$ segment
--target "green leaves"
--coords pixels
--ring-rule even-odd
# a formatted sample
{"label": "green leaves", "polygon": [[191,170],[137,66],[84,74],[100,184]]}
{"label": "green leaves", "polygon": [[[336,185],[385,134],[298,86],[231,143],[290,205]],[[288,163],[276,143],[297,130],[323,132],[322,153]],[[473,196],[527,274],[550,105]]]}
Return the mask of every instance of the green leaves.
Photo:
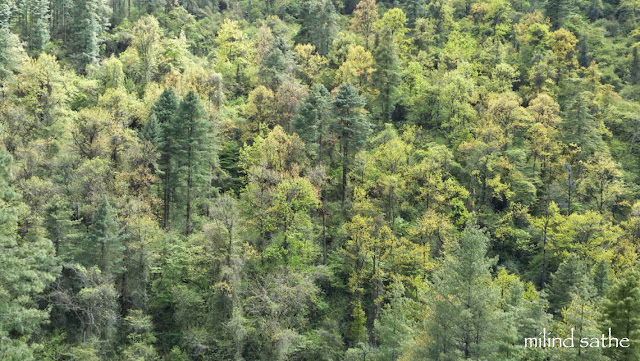
{"label": "green leaves", "polygon": [[41,229],[36,226],[28,234],[20,236],[17,233],[18,221],[25,211],[24,207],[20,202],[18,195],[14,192],[10,184],[13,180],[10,170],[11,162],[11,156],[3,150],[0,154],[0,311],[0,356],[9,360],[33,360],[32,335],[39,333],[39,326],[49,318],[49,310],[42,310],[37,307],[36,299],[55,278],[60,271],[54,259],[54,251],[51,242],[43,237]]}

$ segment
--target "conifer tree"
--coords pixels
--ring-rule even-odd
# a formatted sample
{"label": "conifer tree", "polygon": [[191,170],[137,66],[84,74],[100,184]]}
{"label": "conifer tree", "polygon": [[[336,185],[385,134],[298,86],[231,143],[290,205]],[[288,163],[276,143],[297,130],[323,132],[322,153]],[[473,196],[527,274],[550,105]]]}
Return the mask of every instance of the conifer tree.
{"label": "conifer tree", "polygon": [[395,279],[389,288],[389,302],[384,308],[379,321],[375,320],[375,332],[379,343],[377,357],[381,360],[385,360],[394,361],[399,360],[403,353],[406,342],[414,336],[416,332],[416,321],[412,317],[412,313],[415,301],[405,295],[406,290],[403,284],[399,279]]}
{"label": "conifer tree", "polygon": [[48,238],[51,240],[54,246],[56,256],[65,259],[70,256],[69,252],[71,247],[71,242],[79,237],[76,228],[79,222],[73,219],[73,214],[68,203],[60,197],[56,197],[45,207],[45,215],[43,225],[47,231]]}
{"label": "conifer tree", "polygon": [[160,153],[160,157],[158,161],[159,170],[162,172],[163,192],[163,228],[168,229],[170,225],[171,204],[174,198],[175,190],[178,185],[178,181],[176,165],[176,159],[179,149],[179,141],[183,136],[184,131],[177,116],[177,112],[179,104],[178,96],[172,88],[165,89],[156,102],[153,108],[154,117],[158,123],[159,131],[152,130],[153,124],[148,125],[148,136],[153,140],[155,132],[159,134],[156,145]]}
{"label": "conifer tree", "polygon": [[489,239],[474,225],[468,225],[457,246],[445,257],[441,267],[434,275],[433,287],[434,295],[429,311],[430,317],[427,323],[427,333],[432,336],[428,343],[428,352],[433,360],[482,359],[494,359],[490,356],[495,350],[495,343],[502,332],[497,311],[499,291],[493,286],[490,271],[498,259],[486,257]]}
{"label": "conifer tree", "polygon": [[97,62],[99,54],[99,41],[98,37],[100,32],[100,25],[98,19],[97,9],[98,5],[97,0],[74,0],[73,5],[73,22],[70,27],[71,28],[72,36],[69,46],[72,53],[71,57],[76,60],[80,70],[84,70],[87,65]]}
{"label": "conifer tree", "polygon": [[591,341],[601,335],[598,325],[599,314],[596,303],[596,292],[590,279],[585,274],[578,284],[572,288],[570,293],[571,301],[562,311],[562,321],[561,325],[565,334],[570,337],[573,333],[575,347],[561,350],[562,360],[589,361],[604,361],[607,359],[602,356],[602,349],[598,347],[589,347],[587,348],[578,346],[581,340],[586,338]]}
{"label": "conifer tree", "polygon": [[551,23],[555,29],[561,28],[564,24],[564,22],[568,14],[569,8],[569,2],[565,0],[548,0],[546,6],[546,16],[550,19]]}
{"label": "conifer tree", "polygon": [[548,289],[550,308],[554,313],[558,313],[571,302],[571,294],[577,286],[578,288],[581,282],[585,280],[584,276],[587,274],[587,268],[577,255],[571,253],[566,260],[562,262],[555,273],[551,275],[551,283]]}
{"label": "conifer tree", "polygon": [[11,2],[3,2],[0,6],[0,81],[8,77],[18,64],[18,58],[16,50],[20,46],[16,35],[11,33],[10,28],[10,22],[12,13]]}
{"label": "conifer tree", "polygon": [[120,227],[114,210],[108,201],[105,197],[98,206],[88,231],[88,243],[85,250],[88,252],[87,259],[89,262],[89,266],[98,265],[103,274],[110,275],[117,275],[122,269],[122,260],[124,249],[120,232]]}
{"label": "conifer tree", "polygon": [[33,361],[32,336],[38,331],[39,325],[48,319],[50,311],[39,308],[35,299],[57,276],[59,269],[56,265],[53,246],[50,241],[44,238],[40,227],[32,227],[30,231],[21,238],[18,234],[18,220],[24,214],[25,208],[10,184],[13,179],[10,170],[11,156],[3,150],[0,154],[0,359],[10,361]]}
{"label": "conifer tree", "polygon": [[313,86],[306,99],[300,104],[297,115],[292,119],[292,128],[300,137],[308,148],[314,152],[319,160],[322,155],[323,135],[326,134],[327,128],[331,115],[330,103],[331,99],[328,91],[321,83]]}
{"label": "conifer tree", "polygon": [[602,329],[607,330],[611,328],[612,336],[619,339],[624,338],[631,340],[631,347],[627,348],[615,348],[607,349],[606,353],[612,360],[621,361],[628,361],[640,359],[640,347],[637,341],[640,336],[640,276],[637,271],[629,271],[621,275],[611,288],[606,298],[602,309],[604,321]]}
{"label": "conifer tree", "polygon": [[392,114],[394,110],[397,97],[397,88],[401,81],[400,76],[396,45],[394,41],[394,37],[389,29],[385,28],[377,35],[375,51],[373,55],[376,63],[376,69],[372,75],[372,79],[373,85],[378,89],[379,94],[376,100],[380,108],[380,117],[382,122],[391,122]]}
{"label": "conifer tree", "polygon": [[211,153],[212,149],[209,134],[210,130],[205,111],[201,101],[197,93],[190,91],[181,102],[178,111],[178,116],[181,126],[184,130],[183,139],[180,139],[180,144],[179,163],[185,174],[186,180],[186,215],[185,234],[189,235],[193,231],[192,218],[192,201],[194,189],[205,182],[210,174],[207,161],[211,159]]}
{"label": "conifer tree", "polygon": [[32,53],[37,55],[43,50],[45,45],[49,40],[50,35],[49,32],[49,0],[32,0],[29,4],[29,15],[28,48]]}
{"label": "conifer tree", "polygon": [[312,0],[305,3],[305,14],[303,23],[299,33],[298,38],[301,43],[309,43],[313,44],[321,55],[327,55],[331,43],[335,35],[337,24],[337,16],[333,1],[329,0]]}
{"label": "conifer tree", "polygon": [[353,85],[348,83],[340,86],[333,102],[336,119],[333,125],[333,129],[340,141],[340,145],[342,153],[342,183],[341,194],[342,206],[344,210],[347,182],[347,174],[349,167],[350,157],[367,141],[371,128],[371,124],[364,117],[362,108],[365,103],[363,98],[359,96],[357,91]]}

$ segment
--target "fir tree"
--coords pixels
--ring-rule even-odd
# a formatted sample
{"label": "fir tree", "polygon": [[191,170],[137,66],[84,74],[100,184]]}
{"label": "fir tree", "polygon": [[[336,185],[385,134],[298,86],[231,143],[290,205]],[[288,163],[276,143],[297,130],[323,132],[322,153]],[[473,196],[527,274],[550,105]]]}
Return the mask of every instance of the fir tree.
{"label": "fir tree", "polygon": [[569,2],[566,0],[548,0],[545,8],[546,12],[546,16],[549,18],[554,29],[561,28],[564,24],[564,22],[567,17],[569,10]]}
{"label": "fir tree", "polygon": [[326,134],[328,122],[331,116],[330,101],[330,95],[327,89],[321,84],[317,84],[312,87],[310,92],[306,99],[299,105],[298,112],[291,122],[292,128],[300,137],[304,142],[308,149],[312,150],[318,159],[322,157],[322,145],[323,141],[322,136]]}
{"label": "fir tree", "polygon": [[406,289],[400,280],[396,278],[389,288],[389,302],[384,308],[379,321],[375,320],[375,331],[379,345],[377,355],[380,360],[385,360],[394,361],[398,360],[403,353],[403,349],[407,341],[413,337],[416,333],[417,324],[412,314],[415,301],[405,295]]}
{"label": "fir tree", "polygon": [[[153,108],[154,120],[146,127],[147,131],[145,133],[151,140],[155,139],[160,155],[158,162],[159,169],[162,173],[163,191],[163,227],[169,230],[171,217],[171,204],[174,198],[174,192],[178,184],[177,170],[175,165],[177,156],[180,148],[179,141],[183,136],[184,130],[177,116],[177,112],[179,104],[178,96],[172,88],[165,89],[156,102]],[[153,130],[155,121],[158,123],[159,131]],[[156,139],[155,134],[160,134]]]}
{"label": "fir tree", "polygon": [[50,35],[49,32],[49,0],[32,0],[29,4],[29,13],[30,15],[28,37],[28,48],[32,53],[37,55],[44,49],[45,45],[49,40]]}
{"label": "fir tree", "polygon": [[380,117],[382,122],[391,122],[392,116],[394,110],[397,97],[397,88],[401,81],[396,47],[392,33],[389,29],[385,28],[377,35],[375,50],[373,55],[376,63],[376,69],[372,75],[373,86],[380,92],[376,100],[380,108]]}
{"label": "fir tree", "polygon": [[105,197],[100,203],[93,217],[92,224],[88,227],[87,244],[85,251],[89,253],[86,258],[90,266],[97,265],[104,274],[109,275],[116,275],[122,271],[122,259],[124,250],[124,246],[122,242],[123,238],[120,233],[120,227],[114,210]]}
{"label": "fir tree", "polygon": [[348,83],[340,86],[336,95],[333,103],[336,119],[332,126],[340,141],[340,145],[342,152],[342,181],[341,196],[342,206],[344,210],[347,182],[347,175],[350,157],[365,143],[369,136],[371,128],[370,124],[364,117],[362,108],[365,103],[363,98],[359,96],[355,87]]}
{"label": "fir tree", "polygon": [[48,319],[50,311],[39,308],[35,299],[56,277],[59,271],[54,258],[54,249],[50,241],[44,238],[40,227],[32,227],[28,233],[22,237],[17,235],[19,218],[24,214],[25,208],[18,195],[9,184],[14,180],[10,172],[11,156],[5,152],[0,152],[0,359],[10,361],[33,361],[32,336],[38,332],[40,324]]}
{"label": "fir tree", "polygon": [[183,139],[180,139],[180,156],[179,163],[186,176],[186,215],[185,234],[190,235],[193,229],[192,218],[192,202],[193,192],[196,187],[205,183],[210,173],[208,167],[212,149],[209,134],[210,130],[205,111],[199,96],[194,91],[190,91],[184,98],[180,104],[178,111],[178,116],[181,126],[184,130]]}
{"label": "fir tree", "polygon": [[10,23],[12,12],[11,3],[5,2],[0,5],[0,81],[8,77],[17,66],[18,64],[18,55],[16,50],[19,46],[19,42],[16,35],[12,34],[10,30]]}
{"label": "fir tree", "polygon": [[611,288],[604,303],[602,311],[604,320],[603,330],[607,330],[611,328],[612,336],[619,339],[624,338],[631,340],[631,347],[627,348],[615,348],[607,349],[606,353],[612,360],[621,361],[630,361],[640,359],[640,347],[637,342],[640,332],[640,276],[637,271],[629,271],[619,277],[619,278]]}
{"label": "fir tree", "polygon": [[52,242],[54,246],[56,256],[66,260],[71,256],[70,251],[72,246],[72,242],[78,238],[77,227],[79,221],[73,219],[73,213],[70,208],[69,204],[59,197],[57,197],[51,200],[45,209],[44,226],[47,232],[48,237]]}
{"label": "fir tree", "polygon": [[558,313],[571,302],[571,293],[574,291],[575,287],[579,287],[584,278],[587,273],[587,268],[577,255],[571,253],[565,261],[561,263],[557,270],[551,277],[551,284],[548,289],[550,308],[554,313]]}
{"label": "fir tree", "polygon": [[488,238],[474,225],[468,225],[458,245],[445,257],[441,267],[434,275],[433,287],[434,295],[429,312],[431,316],[427,324],[427,333],[433,337],[429,340],[428,350],[433,360],[482,359],[494,359],[490,356],[495,350],[495,343],[501,333],[498,311],[498,290],[493,286],[490,271],[498,259],[487,258]]}
{"label": "fir tree", "polygon": [[[564,326],[564,334],[571,335],[573,329],[574,343],[577,346],[583,338],[589,339],[598,338],[601,334],[598,328],[597,320],[599,316],[596,303],[596,293],[590,278],[584,275],[578,284],[572,288],[570,295],[571,301],[566,308],[562,309],[562,321],[561,325]],[[588,361],[605,361],[600,348],[592,348],[576,347],[561,350],[563,360]]]}
{"label": "fir tree", "polygon": [[96,63],[99,55],[99,41],[98,37],[100,32],[100,26],[97,12],[98,8],[97,0],[74,0],[73,5],[73,22],[70,27],[72,32],[72,37],[69,46],[72,53],[71,57],[76,60],[79,69],[84,70],[87,65]]}
{"label": "fir tree", "polygon": [[305,3],[305,13],[301,28],[298,37],[299,42],[304,43],[309,43],[313,44],[321,55],[326,55],[329,51],[329,46],[333,40],[337,25],[337,15],[332,0],[312,0]]}

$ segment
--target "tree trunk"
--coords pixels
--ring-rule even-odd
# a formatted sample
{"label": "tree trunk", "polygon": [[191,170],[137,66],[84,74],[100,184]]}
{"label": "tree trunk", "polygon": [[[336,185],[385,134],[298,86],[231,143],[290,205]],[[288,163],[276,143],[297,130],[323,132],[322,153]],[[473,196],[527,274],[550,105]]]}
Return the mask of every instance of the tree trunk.
{"label": "tree trunk", "polygon": [[343,145],[343,151],[342,172],[342,191],[341,198],[342,208],[344,212],[345,206],[346,191],[347,179],[347,172],[348,164],[347,166],[348,154],[348,144],[345,142]]}
{"label": "tree trunk", "polygon": [[168,170],[165,173],[164,185],[163,214],[163,228],[166,230],[170,229],[169,228],[169,217],[170,195],[169,182],[170,174]]}

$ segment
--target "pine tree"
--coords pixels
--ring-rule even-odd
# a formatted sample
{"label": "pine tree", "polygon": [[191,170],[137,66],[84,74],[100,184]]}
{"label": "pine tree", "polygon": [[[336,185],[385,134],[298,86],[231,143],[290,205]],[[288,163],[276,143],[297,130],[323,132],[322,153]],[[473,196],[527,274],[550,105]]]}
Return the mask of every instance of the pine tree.
{"label": "pine tree", "polygon": [[598,149],[602,149],[603,143],[600,128],[592,112],[591,104],[594,94],[587,91],[580,91],[578,85],[573,83],[572,91],[567,100],[562,124],[564,132],[564,140],[567,144],[574,143],[580,147],[581,151],[581,156],[586,158],[592,154]]}
{"label": "pine tree", "polygon": [[603,308],[603,315],[604,321],[603,330],[607,330],[611,328],[612,336],[618,338],[628,338],[631,342],[631,347],[627,348],[614,348],[606,350],[606,354],[613,360],[620,361],[630,361],[640,359],[640,347],[637,342],[640,332],[640,276],[637,271],[630,271],[620,276],[610,290],[604,303]]}
{"label": "pine tree", "polygon": [[433,288],[434,294],[429,311],[430,317],[427,323],[427,333],[433,337],[428,340],[428,351],[433,360],[482,359],[493,359],[494,345],[502,332],[497,311],[499,299],[498,289],[493,287],[490,271],[498,260],[486,257],[489,240],[475,225],[468,225],[457,246],[445,257],[441,267],[434,275]]}
{"label": "pine tree", "polygon": [[73,5],[73,22],[70,27],[71,28],[72,36],[69,46],[71,51],[71,56],[76,62],[80,70],[84,70],[87,65],[96,63],[99,55],[99,40],[100,26],[97,11],[98,4],[96,0],[74,0]]}
{"label": "pine tree", "polygon": [[562,27],[567,16],[569,11],[569,2],[566,0],[548,0],[545,8],[546,12],[546,16],[549,18],[554,29],[558,29]]}
{"label": "pine tree", "polygon": [[367,141],[371,128],[371,124],[364,117],[362,108],[365,103],[363,98],[359,96],[357,91],[353,85],[348,83],[340,86],[336,95],[333,103],[336,119],[333,124],[333,129],[339,139],[342,152],[342,182],[341,197],[343,210],[345,203],[347,180],[347,174],[349,167],[350,157]]}
{"label": "pine tree", "polygon": [[321,84],[317,84],[312,87],[310,92],[306,99],[299,105],[298,112],[291,122],[292,128],[300,137],[304,142],[306,146],[316,154],[316,158],[320,159],[322,155],[323,135],[326,134],[327,126],[331,116],[330,101],[331,101],[329,91]]}
{"label": "pine tree", "polygon": [[87,254],[86,260],[89,266],[98,265],[103,274],[110,275],[116,275],[122,271],[122,262],[124,247],[122,242],[123,238],[120,232],[120,227],[114,210],[107,199],[103,198],[98,207],[93,217],[92,222],[88,229],[86,250]]}
{"label": "pine tree", "polygon": [[379,321],[375,320],[375,332],[379,343],[377,355],[378,359],[383,360],[396,361],[402,356],[404,344],[415,335],[417,326],[412,314],[415,301],[405,295],[405,287],[399,279],[395,279],[389,288],[389,302],[384,308]]}
{"label": "pine tree", "polygon": [[177,112],[179,104],[178,96],[172,88],[165,89],[156,102],[153,108],[154,117],[158,124],[159,131],[152,130],[153,124],[149,124],[148,135],[152,140],[154,137],[154,133],[159,133],[156,145],[160,153],[158,164],[159,169],[162,173],[163,191],[163,228],[169,229],[171,217],[171,204],[174,198],[174,192],[178,185],[177,169],[175,165],[178,152],[180,148],[179,141],[183,136],[184,130],[177,116]]}
{"label": "pine tree", "polygon": [[389,29],[385,28],[377,35],[375,50],[373,55],[376,63],[376,69],[372,75],[373,86],[380,92],[376,100],[380,108],[380,117],[382,122],[391,122],[393,112],[396,104],[398,87],[401,81],[396,47],[393,36]]}
{"label": "pine tree", "polygon": [[55,251],[55,255],[60,258],[66,260],[70,257],[71,243],[78,238],[77,227],[79,221],[73,219],[73,213],[69,204],[60,197],[56,197],[48,203],[45,209],[44,226],[47,231],[48,238],[52,241]]}
{"label": "pine tree", "polygon": [[179,163],[186,176],[186,215],[185,234],[190,235],[193,229],[192,220],[192,202],[193,192],[196,187],[205,183],[210,173],[208,161],[212,158],[212,148],[209,135],[210,130],[205,111],[201,101],[197,93],[190,91],[184,98],[180,104],[178,111],[178,118],[183,129],[184,127],[184,138],[180,140],[180,156]]}
{"label": "pine tree", "polygon": [[17,194],[10,185],[13,179],[10,171],[11,157],[7,152],[0,152],[0,359],[10,361],[27,361],[34,360],[31,347],[32,335],[36,333],[41,323],[48,319],[50,311],[41,309],[36,303],[34,297],[41,293],[57,276],[59,269],[56,265],[53,246],[50,241],[44,238],[40,227],[32,227],[25,236],[19,237],[17,233],[18,221],[25,209]]}
{"label": "pine tree", "polygon": [[68,45],[68,40],[70,28],[73,23],[74,0],[56,0],[51,2],[51,37],[57,40],[62,40],[63,44]]}
{"label": "pine tree", "polygon": [[597,295],[600,297],[604,296],[607,293],[612,282],[610,278],[612,273],[610,264],[605,260],[600,260],[593,268],[592,272],[593,274],[593,283],[597,291]]}
{"label": "pine tree", "polygon": [[305,3],[305,14],[301,29],[297,36],[299,43],[310,43],[314,45],[320,55],[328,55],[330,45],[334,38],[337,27],[337,16],[333,2],[330,0],[312,0]]}
{"label": "pine tree", "polygon": [[596,302],[597,302],[596,293],[590,278],[584,275],[580,281],[573,287],[570,293],[571,300],[567,307],[562,309],[562,316],[561,329],[564,335],[570,336],[573,332],[575,348],[569,348],[561,350],[562,360],[577,361],[605,361],[600,348],[590,347],[586,348],[577,346],[583,338],[591,341],[594,338],[598,338],[601,334],[597,322],[599,315]]}
{"label": "pine tree", "polygon": [[587,273],[586,267],[576,254],[570,254],[566,260],[562,262],[555,273],[551,275],[551,284],[548,289],[550,308],[553,313],[558,313],[571,302],[571,292],[573,292],[575,287],[579,287],[584,278]]}
{"label": "pine tree", "polygon": [[49,32],[49,0],[32,0],[29,4],[29,15],[28,47],[31,53],[38,55],[43,50],[45,45],[49,40],[50,35]]}
{"label": "pine tree", "polygon": [[19,46],[19,42],[17,36],[11,33],[10,28],[11,24],[10,24],[12,12],[11,3],[3,2],[0,6],[0,81],[8,77],[17,66],[19,61],[17,50]]}

